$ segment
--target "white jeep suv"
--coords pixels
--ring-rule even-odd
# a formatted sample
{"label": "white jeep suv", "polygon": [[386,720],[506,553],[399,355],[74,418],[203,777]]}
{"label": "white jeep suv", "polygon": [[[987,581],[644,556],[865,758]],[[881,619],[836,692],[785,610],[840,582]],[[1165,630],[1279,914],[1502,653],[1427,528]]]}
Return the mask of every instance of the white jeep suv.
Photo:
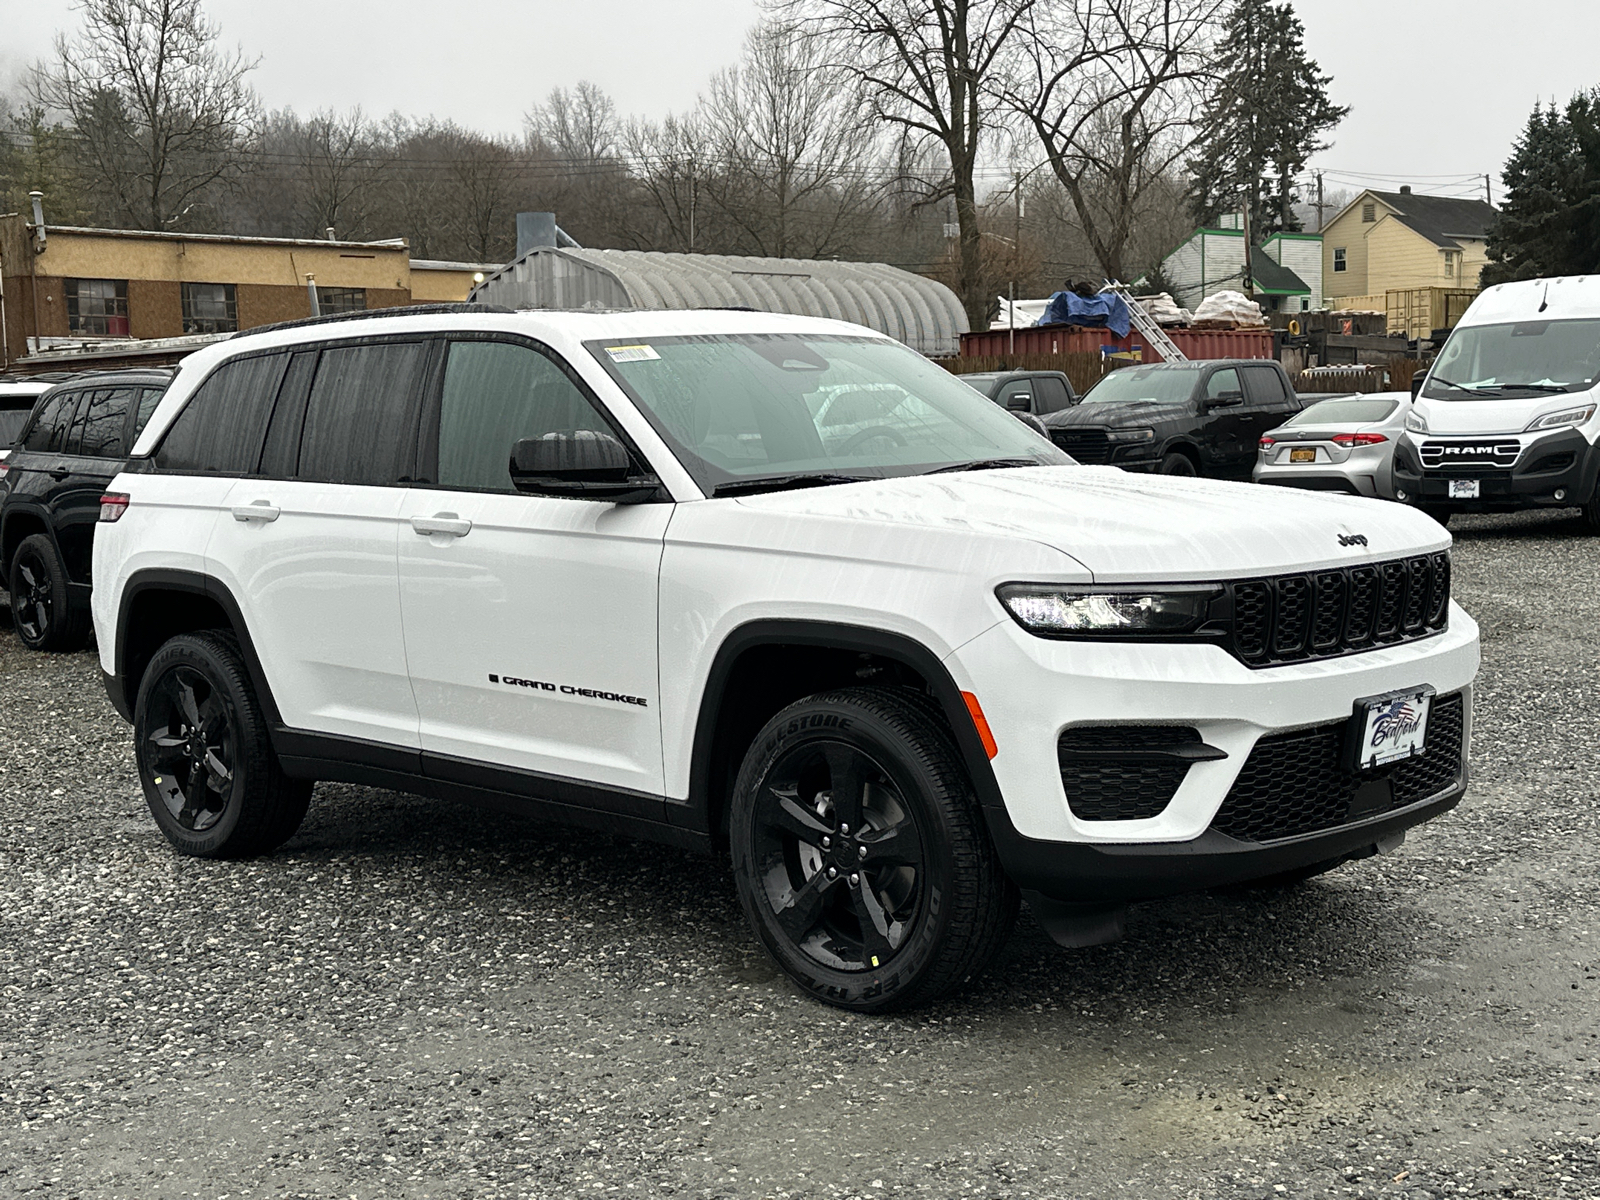
{"label": "white jeep suv", "polygon": [[1422,513],[1373,501],[1083,467],[940,368],[886,337],[840,322],[741,312],[512,313],[467,307],[303,321],[238,336],[188,357],[104,501],[94,547],[94,621],[110,698],[134,729],[138,769],[155,821],[181,852],[220,857],[266,852],[292,836],[316,780],[342,780],[463,799],[728,855],[752,927],[789,975],[826,1002],[865,1011],[923,1003],[975,975],[1002,944],[1023,896],[1058,941],[1080,945],[1115,936],[1129,901],[1228,883],[1307,875],[1397,844],[1406,829],[1454,807],[1464,792],[1478,629],[1450,600],[1449,535]]}

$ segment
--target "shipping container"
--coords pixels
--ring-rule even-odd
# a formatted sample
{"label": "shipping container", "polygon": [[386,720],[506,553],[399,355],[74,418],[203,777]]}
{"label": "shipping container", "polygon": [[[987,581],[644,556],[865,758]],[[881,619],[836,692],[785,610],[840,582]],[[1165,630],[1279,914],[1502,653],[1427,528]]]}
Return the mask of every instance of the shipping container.
{"label": "shipping container", "polygon": [[[1161,356],[1136,329],[1119,339],[1108,330],[1059,325],[1011,330],[1003,328],[961,335],[962,357],[1079,353],[1117,354],[1139,349],[1145,362],[1160,361]],[[1180,351],[1193,360],[1240,358],[1273,358],[1273,335],[1269,329],[1226,330],[1200,330],[1172,328],[1165,331]]]}
{"label": "shipping container", "polygon": [[1387,290],[1387,333],[1402,334],[1409,339],[1430,338],[1434,331],[1454,328],[1478,293],[1474,290],[1433,287]]}

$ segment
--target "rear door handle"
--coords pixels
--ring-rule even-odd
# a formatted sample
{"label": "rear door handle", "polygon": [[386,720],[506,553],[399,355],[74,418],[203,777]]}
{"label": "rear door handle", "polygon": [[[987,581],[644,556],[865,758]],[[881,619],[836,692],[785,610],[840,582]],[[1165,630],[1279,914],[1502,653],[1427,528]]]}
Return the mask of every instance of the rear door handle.
{"label": "rear door handle", "polygon": [[410,519],[411,526],[417,534],[425,536],[439,534],[455,537],[465,536],[472,529],[472,522],[452,512],[440,512],[431,517],[415,516]]}
{"label": "rear door handle", "polygon": [[264,500],[259,500],[244,506],[236,506],[231,509],[234,519],[241,522],[259,521],[265,523],[269,523],[276,520],[280,514],[280,509],[269,502]]}
{"label": "rear door handle", "polygon": [[50,469],[49,473],[53,479],[60,481],[69,477],[73,472],[68,468],[58,468]]}

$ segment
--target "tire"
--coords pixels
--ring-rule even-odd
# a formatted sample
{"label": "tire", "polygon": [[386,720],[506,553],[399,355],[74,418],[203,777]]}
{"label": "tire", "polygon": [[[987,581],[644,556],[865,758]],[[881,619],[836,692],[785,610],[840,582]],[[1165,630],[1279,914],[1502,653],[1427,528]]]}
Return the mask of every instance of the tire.
{"label": "tire", "polygon": [[1427,515],[1431,517],[1442,526],[1448,528],[1454,512],[1447,506],[1432,504],[1419,504],[1418,508]]}
{"label": "tire", "polygon": [[240,858],[272,851],[294,834],[307,811],[312,783],[285,777],[269,742],[267,726],[235,639],[228,633],[209,631],[170,638],[156,653],[142,677],[134,709],[135,755],[149,809],[169,842],[184,854],[208,858]]}
{"label": "tire", "polygon": [[81,649],[87,641],[90,625],[90,613],[85,609],[74,607],[70,600],[66,573],[53,542],[46,534],[34,534],[23,540],[12,559],[8,583],[14,628],[21,642],[32,650],[61,652]]}
{"label": "tire", "polygon": [[1166,455],[1160,465],[1159,474],[1184,477],[1198,477],[1198,472],[1192,459],[1186,454],[1175,452]]}
{"label": "tire", "polygon": [[1580,519],[1585,532],[1592,535],[1600,535],[1600,480],[1597,480],[1595,492],[1591,496],[1588,502],[1582,507]]}
{"label": "tire", "polygon": [[925,699],[888,688],[858,687],[812,696],[787,707],[770,720],[754,740],[738,775],[730,812],[730,840],[736,888],[753,930],[782,968],[809,994],[836,1007],[871,1013],[911,1008],[947,995],[980,973],[1003,945],[1018,914],[1019,893],[1001,869],[961,757],[936,711]]}

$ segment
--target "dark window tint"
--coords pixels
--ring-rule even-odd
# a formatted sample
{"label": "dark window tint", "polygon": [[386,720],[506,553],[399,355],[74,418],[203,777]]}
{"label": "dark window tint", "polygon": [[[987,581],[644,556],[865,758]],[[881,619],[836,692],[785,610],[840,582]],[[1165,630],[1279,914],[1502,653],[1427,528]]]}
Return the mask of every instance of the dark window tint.
{"label": "dark window tint", "polygon": [[1206,386],[1205,396],[1209,399],[1214,399],[1228,393],[1239,394],[1242,390],[1237,370],[1227,369],[1216,373],[1209,380]]}
{"label": "dark window tint", "polygon": [[1051,377],[1041,377],[1034,380],[1035,391],[1038,398],[1037,413],[1041,415],[1060,411],[1070,406],[1071,398],[1066,385],[1062,380]]}
{"label": "dark window tint", "polygon": [[265,477],[287,479],[295,476],[307,400],[319,353],[313,350],[294,354],[280,389],[268,429],[259,471]]}
{"label": "dark window tint", "polygon": [[1013,411],[1032,411],[1034,403],[1034,390],[1031,382],[1026,379],[1007,381],[996,398],[1002,406]]}
{"label": "dark window tint", "polygon": [[148,423],[164,392],[163,388],[145,388],[140,390],[138,403],[131,438],[135,441]]}
{"label": "dark window tint", "polygon": [[72,455],[81,454],[86,425],[91,407],[95,400],[104,396],[104,392],[99,391],[81,394],[66,436],[58,447],[63,454]]}
{"label": "dark window tint", "polygon": [[157,451],[156,462],[164,471],[248,474],[256,469],[267,424],[289,357],[286,353],[239,359],[224,363],[206,378],[176,418]]}
{"label": "dark window tint", "polygon": [[394,484],[409,474],[414,441],[413,408],[426,351],[424,342],[361,345],[323,351],[310,394],[300,441],[298,477],[320,481],[360,484]]}
{"label": "dark window tint", "polygon": [[1243,370],[1249,392],[1249,399],[1252,404],[1266,406],[1280,405],[1289,396],[1283,379],[1275,369],[1268,367],[1248,367]]}
{"label": "dark window tint", "polygon": [[111,458],[124,456],[126,452],[124,441],[128,413],[140,388],[120,387],[93,393],[87,411],[80,453],[86,456]]}
{"label": "dark window tint", "polygon": [[8,450],[12,447],[25,424],[29,414],[29,410],[20,409],[16,410],[0,410],[0,451]]}
{"label": "dark window tint", "polygon": [[66,426],[70,422],[79,394],[75,391],[59,391],[49,395],[41,402],[37,419],[33,424],[25,440],[25,449],[32,451],[50,451],[59,449],[66,432]]}
{"label": "dark window tint", "polygon": [[612,431],[569,376],[550,358],[525,346],[496,342],[460,342],[450,345],[440,406],[438,483],[444,487],[512,491],[509,469],[512,448],[519,439],[538,438],[553,431]]}

